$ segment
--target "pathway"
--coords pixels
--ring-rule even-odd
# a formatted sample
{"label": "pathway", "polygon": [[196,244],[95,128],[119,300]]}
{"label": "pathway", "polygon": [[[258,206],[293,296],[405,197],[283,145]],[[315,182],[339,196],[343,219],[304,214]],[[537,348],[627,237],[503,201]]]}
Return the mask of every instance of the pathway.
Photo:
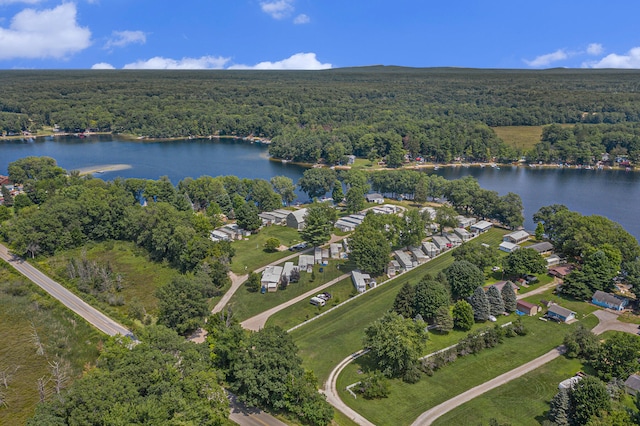
{"label": "pathway", "polygon": [[118,334],[125,335],[131,334],[127,328],[110,318],[87,303],[57,282],[48,277],[36,268],[21,258],[10,253],[6,246],[0,244],[0,258],[4,260],[11,266],[63,304],[84,319],[90,324],[106,334],[113,336]]}

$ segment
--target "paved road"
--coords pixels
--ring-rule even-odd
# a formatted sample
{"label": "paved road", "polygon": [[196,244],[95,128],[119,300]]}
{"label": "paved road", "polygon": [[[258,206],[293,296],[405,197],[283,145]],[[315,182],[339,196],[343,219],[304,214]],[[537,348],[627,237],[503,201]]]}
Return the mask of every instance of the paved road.
{"label": "paved road", "polygon": [[236,396],[227,391],[227,393],[230,403],[231,412],[229,418],[236,423],[243,426],[287,426],[287,425],[274,417],[257,408],[248,408],[241,402],[237,400]]}
{"label": "paved road", "polygon": [[269,317],[274,314],[300,301],[313,296],[328,287],[350,276],[350,272],[340,276],[303,294],[294,298],[275,307],[261,313],[242,322],[241,325],[243,328],[255,331],[259,330],[264,327]]}
{"label": "paved road", "polygon": [[8,248],[0,243],[0,257],[19,272],[43,289],[52,296],[84,319],[99,330],[109,335],[126,334],[131,333],[128,329],[110,318],[88,304],[58,283],[49,278],[37,269],[19,257],[10,254]]}
{"label": "paved road", "polygon": [[220,300],[215,306],[212,311],[212,314],[214,314],[221,311],[235,293],[240,287],[248,278],[248,274],[241,275],[239,276],[232,272],[229,272],[229,276],[232,282],[230,289],[226,292]]}

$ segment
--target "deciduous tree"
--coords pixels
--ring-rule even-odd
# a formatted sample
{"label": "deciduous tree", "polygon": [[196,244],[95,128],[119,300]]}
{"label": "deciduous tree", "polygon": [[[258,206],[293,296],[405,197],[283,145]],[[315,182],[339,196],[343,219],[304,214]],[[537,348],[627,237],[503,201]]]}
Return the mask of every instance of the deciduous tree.
{"label": "deciduous tree", "polygon": [[466,261],[456,261],[444,270],[448,282],[451,289],[453,299],[459,299],[469,297],[477,287],[481,287],[484,283],[484,274],[474,265]]}

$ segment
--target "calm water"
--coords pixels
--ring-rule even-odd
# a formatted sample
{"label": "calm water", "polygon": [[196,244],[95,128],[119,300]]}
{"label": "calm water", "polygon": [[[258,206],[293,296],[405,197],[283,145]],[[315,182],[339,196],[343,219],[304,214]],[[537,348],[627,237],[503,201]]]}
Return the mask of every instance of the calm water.
{"label": "calm water", "polygon": [[[234,175],[244,178],[259,178],[268,179],[276,175],[288,176],[296,182],[305,170],[298,166],[268,160],[267,147],[229,139],[217,140],[183,140],[167,142],[149,142],[123,141],[111,136],[96,136],[91,138],[59,137],[52,139],[39,139],[31,142],[7,141],[0,142],[0,174],[5,174],[9,163],[25,156],[49,156],[55,158],[60,166],[68,170],[110,164],[130,164],[132,169],[104,173],[97,175],[104,179],[112,179],[118,176],[156,179],[166,174],[174,184],[186,177]],[[470,167],[442,168],[436,172],[449,180],[469,175],[474,176],[483,188],[497,191],[501,195],[511,192],[519,194],[522,198],[525,209],[526,229],[535,229],[531,217],[541,206],[560,203],[585,215],[600,214],[620,223],[637,238],[640,238],[640,173],[606,170],[601,171],[568,169],[537,169],[504,166],[499,169]]]}

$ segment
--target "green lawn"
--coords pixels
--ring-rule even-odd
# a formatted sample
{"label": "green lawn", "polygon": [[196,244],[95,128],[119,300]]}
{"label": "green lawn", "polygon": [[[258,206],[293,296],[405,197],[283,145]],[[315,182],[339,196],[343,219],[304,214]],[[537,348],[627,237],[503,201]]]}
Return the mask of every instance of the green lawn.
{"label": "green lawn", "polygon": [[[384,312],[391,308],[396,295],[405,282],[417,282],[427,273],[435,274],[450,265],[453,261],[450,251],[403,275],[393,281],[375,290],[367,293],[356,300],[318,319],[308,326],[304,326],[292,332],[291,335],[299,348],[305,367],[314,371],[322,384],[332,369],[343,359],[350,354],[362,348],[363,331],[370,324],[382,316]],[[497,247],[507,231],[495,228],[477,237],[477,241],[484,242]]]}
{"label": "green lawn", "polygon": [[[0,425],[23,425],[33,414],[39,398],[36,385],[39,378],[51,376],[49,362],[54,361],[57,355],[68,361],[71,367],[70,378],[72,380],[80,376],[84,368],[94,363],[98,355],[98,347],[103,336],[84,321],[50,297],[35,285],[29,282],[11,268],[4,262],[0,260],[0,343],[0,369],[14,373],[7,389],[1,388],[7,399],[7,406],[0,406]],[[32,335],[35,328],[44,350],[43,355],[37,355]],[[53,382],[48,382],[46,389],[49,394],[53,394]]]}
{"label": "green lawn", "polygon": [[243,274],[254,270],[260,267],[292,254],[293,253],[287,250],[280,252],[269,252],[265,251],[264,246],[266,240],[273,237],[279,239],[282,245],[289,246],[303,241],[302,240],[298,231],[288,227],[275,225],[264,227],[260,232],[240,241],[235,241],[231,244],[235,250],[235,255],[232,260],[231,267],[232,271],[239,274]]}
{"label": "green lawn", "polygon": [[498,137],[504,141],[509,146],[526,151],[531,149],[540,141],[542,134],[543,126],[506,126],[504,127],[494,127],[492,128]]}
{"label": "green lawn", "polygon": [[[96,307],[98,307],[106,313],[120,319],[125,318],[130,300],[136,299],[140,301],[148,313],[156,315],[157,303],[155,292],[158,287],[170,281],[170,280],[180,273],[166,264],[150,261],[145,251],[131,242],[117,241],[99,243],[90,243],[81,248],[74,249],[58,253],[54,256],[38,260],[37,265],[43,272],[62,283]],[[110,264],[112,271],[123,276],[124,289],[117,294],[123,297],[125,304],[121,306],[110,306],[105,302],[98,301],[91,296],[81,293],[72,285],[68,283],[67,264],[71,258],[82,258],[83,252],[87,259],[96,261],[102,265]]]}
{"label": "green lawn", "polygon": [[[244,286],[238,289],[229,302],[235,317],[240,321],[244,320],[283,303],[287,301],[334,279],[343,274],[347,273],[353,269],[353,265],[345,260],[341,260],[331,259],[328,266],[321,267],[319,264],[314,266],[315,280],[311,281],[312,273],[301,272],[299,283],[292,283],[284,290],[278,289],[278,291],[271,293],[251,292]],[[328,309],[329,304],[323,308],[319,309]],[[292,262],[297,263],[297,259],[293,259]],[[323,272],[319,272],[322,267]]]}

